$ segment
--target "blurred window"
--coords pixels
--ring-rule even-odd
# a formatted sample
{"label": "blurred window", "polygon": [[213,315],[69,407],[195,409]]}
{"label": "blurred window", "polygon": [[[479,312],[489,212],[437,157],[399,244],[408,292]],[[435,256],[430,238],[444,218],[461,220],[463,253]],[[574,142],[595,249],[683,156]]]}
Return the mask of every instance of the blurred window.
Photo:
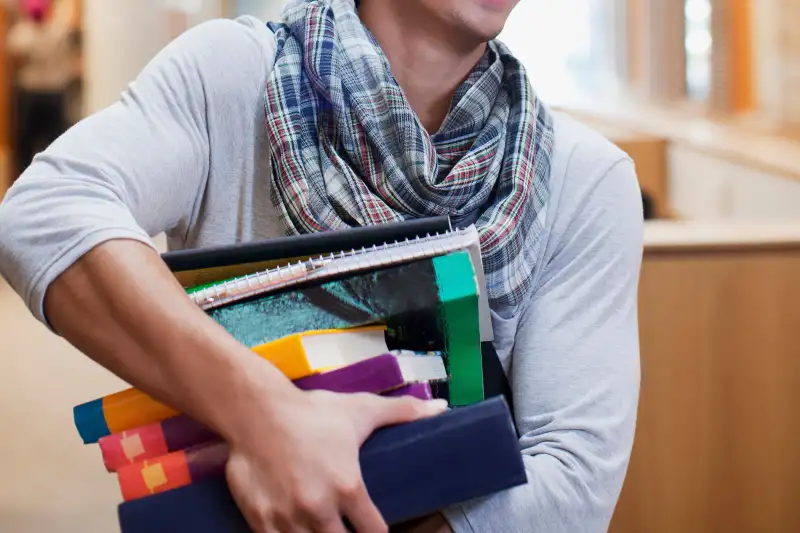
{"label": "blurred window", "polygon": [[593,97],[610,96],[618,92],[624,76],[624,65],[626,61],[626,27],[625,2],[617,0],[521,0],[499,37],[526,66],[534,88],[548,103],[557,104]]}
{"label": "blurred window", "polygon": [[711,19],[712,9],[710,0],[685,0],[685,25],[686,29],[685,38],[687,81],[687,94],[690,99],[704,100],[708,98],[711,78],[711,52],[712,46]]}

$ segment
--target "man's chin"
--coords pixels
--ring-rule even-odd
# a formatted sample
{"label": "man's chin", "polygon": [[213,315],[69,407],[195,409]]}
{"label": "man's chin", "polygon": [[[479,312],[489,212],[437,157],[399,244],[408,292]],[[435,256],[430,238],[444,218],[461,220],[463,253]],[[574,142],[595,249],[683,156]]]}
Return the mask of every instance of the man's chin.
{"label": "man's chin", "polygon": [[487,42],[497,38],[501,33],[506,23],[508,18],[505,14],[495,13],[482,13],[481,15],[473,14],[466,20],[462,21],[467,30],[482,41]]}
{"label": "man's chin", "polygon": [[485,25],[481,25],[480,27],[470,27],[469,30],[477,38],[475,39],[485,43],[491,41],[495,39],[501,34],[503,27],[497,28],[489,28]]}

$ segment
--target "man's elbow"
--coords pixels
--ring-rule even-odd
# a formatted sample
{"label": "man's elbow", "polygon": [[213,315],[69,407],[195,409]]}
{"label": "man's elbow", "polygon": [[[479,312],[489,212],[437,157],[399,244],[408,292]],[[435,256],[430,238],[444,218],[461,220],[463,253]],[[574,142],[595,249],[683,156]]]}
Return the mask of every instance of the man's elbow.
{"label": "man's elbow", "polygon": [[[529,477],[534,484],[541,484],[535,492],[548,494],[547,498],[570,525],[564,531],[599,533],[607,531],[619,499],[629,463],[630,453],[630,446],[622,445],[613,452],[604,454],[583,452],[553,444],[549,444],[536,451],[528,460]],[[531,512],[536,513],[532,505]]]}

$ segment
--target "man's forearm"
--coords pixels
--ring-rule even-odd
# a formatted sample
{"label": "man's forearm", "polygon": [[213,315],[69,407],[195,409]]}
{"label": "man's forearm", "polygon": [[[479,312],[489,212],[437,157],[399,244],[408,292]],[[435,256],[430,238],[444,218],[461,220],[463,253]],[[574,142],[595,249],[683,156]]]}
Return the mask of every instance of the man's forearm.
{"label": "man's forearm", "polygon": [[291,383],[276,369],[239,343],[190,300],[155,251],[137,241],[114,239],[90,251],[52,283],[45,297],[45,313],[54,330],[94,360],[138,388],[173,407],[194,417],[226,436],[245,426],[243,406],[252,405],[257,400],[261,403],[279,403],[281,395],[292,392]]}

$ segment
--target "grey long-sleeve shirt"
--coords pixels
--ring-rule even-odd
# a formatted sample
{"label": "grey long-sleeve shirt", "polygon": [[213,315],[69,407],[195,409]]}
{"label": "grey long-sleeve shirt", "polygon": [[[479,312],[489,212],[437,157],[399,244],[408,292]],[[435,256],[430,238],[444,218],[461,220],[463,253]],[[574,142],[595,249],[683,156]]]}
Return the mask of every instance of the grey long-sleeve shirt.
{"label": "grey long-sleeve shirt", "polygon": [[[44,323],[42,301],[51,281],[93,247],[116,237],[134,239],[153,245],[150,237],[166,231],[170,248],[179,249],[280,236],[278,217],[270,201],[269,159],[264,124],[263,90],[274,61],[275,40],[268,28],[256,19],[210,21],[186,33],[161,52],[114,105],[80,122],[45,151],[13,186],[0,208],[0,272]],[[499,533],[514,532],[570,533],[606,531],[622,485],[632,447],[639,388],[637,289],[642,249],[642,209],[640,192],[631,160],[611,143],[564,115],[556,113],[551,199],[531,299],[510,320],[493,313],[497,349],[512,383],[520,445],[529,480],[526,485],[446,511],[455,532]]]}

